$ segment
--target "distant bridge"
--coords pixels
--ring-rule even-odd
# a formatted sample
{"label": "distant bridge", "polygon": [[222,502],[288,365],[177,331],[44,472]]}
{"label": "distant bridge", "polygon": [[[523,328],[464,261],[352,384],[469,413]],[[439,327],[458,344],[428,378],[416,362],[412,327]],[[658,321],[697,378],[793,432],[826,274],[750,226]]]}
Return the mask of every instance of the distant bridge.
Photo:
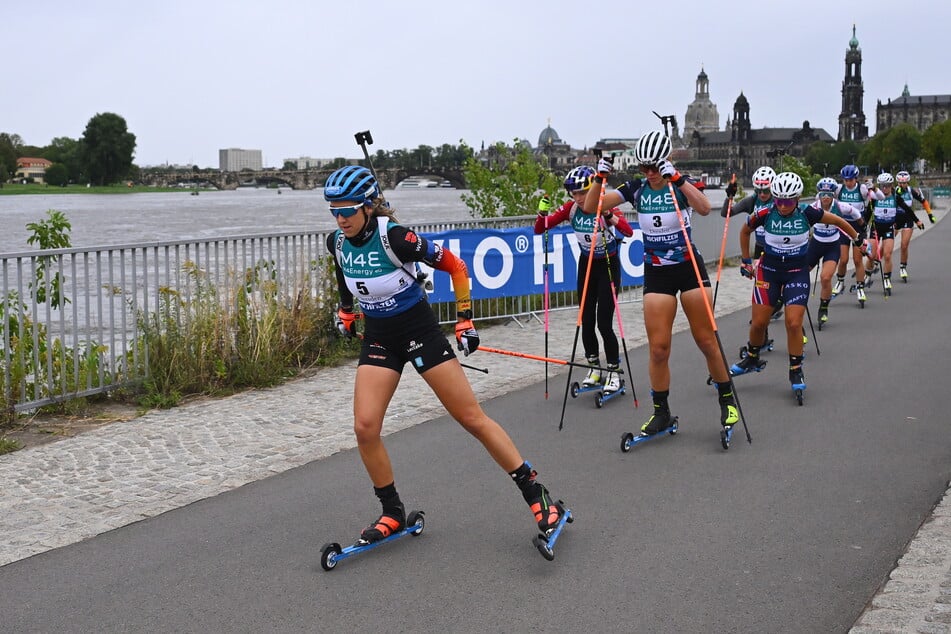
{"label": "distant bridge", "polygon": [[[315,168],[300,170],[268,170],[233,172],[224,172],[212,169],[193,171],[177,171],[152,168],[141,170],[138,183],[153,187],[171,187],[196,184],[203,186],[212,186],[220,190],[233,190],[243,185],[270,186],[284,185],[296,190],[307,190],[323,186],[327,178],[335,169]],[[448,181],[456,188],[466,189],[466,181],[461,169],[445,169],[433,167],[414,169],[390,169],[376,170],[384,190],[392,189],[405,178],[428,176]]]}

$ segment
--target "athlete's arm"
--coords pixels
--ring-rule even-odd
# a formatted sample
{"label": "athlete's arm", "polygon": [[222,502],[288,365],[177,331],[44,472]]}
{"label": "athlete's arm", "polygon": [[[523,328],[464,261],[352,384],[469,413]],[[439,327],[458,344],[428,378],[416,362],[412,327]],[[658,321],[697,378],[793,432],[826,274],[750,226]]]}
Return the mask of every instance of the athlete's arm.
{"label": "athlete's arm", "polygon": [[572,201],[568,201],[546,216],[539,214],[536,218],[534,229],[534,234],[542,234],[546,229],[550,229],[558,224],[568,219]]}
{"label": "athlete's arm", "polygon": [[[733,205],[731,213],[731,217],[743,213],[750,213],[752,212],[756,196],[755,194],[750,196],[745,197]],[[727,199],[724,203],[723,207],[721,210],[721,217],[727,217],[727,209],[729,200]]]}
{"label": "athlete's arm", "polygon": [[913,218],[916,225],[920,225],[921,223],[912,207],[900,196],[896,196],[896,204],[899,209],[903,212],[909,215]]}
{"label": "athlete's arm", "polygon": [[683,193],[687,200],[689,206],[696,212],[703,216],[708,215],[711,210],[711,204],[707,196],[688,181],[681,185],[678,189]]}
{"label": "athlete's arm", "polygon": [[620,209],[616,208],[609,209],[611,215],[605,222],[610,226],[614,226],[623,236],[628,237],[633,236],[633,230]]}
{"label": "athlete's arm", "polygon": [[[627,200],[633,204],[633,201],[626,198],[624,194],[624,188],[634,191],[640,189],[641,183],[640,178],[633,181],[627,181],[621,185],[618,189],[606,189],[602,203],[602,209],[610,209],[622,204]],[[587,193],[582,207],[585,213],[592,214],[596,212],[601,189],[604,185],[599,178],[595,177],[593,182]]]}

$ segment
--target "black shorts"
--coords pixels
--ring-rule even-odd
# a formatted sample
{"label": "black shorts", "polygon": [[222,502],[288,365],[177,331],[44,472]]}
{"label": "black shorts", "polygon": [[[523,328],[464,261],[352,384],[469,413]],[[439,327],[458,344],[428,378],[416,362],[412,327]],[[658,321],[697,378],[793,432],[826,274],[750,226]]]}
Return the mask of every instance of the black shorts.
{"label": "black shorts", "polygon": [[915,225],[915,220],[909,214],[905,213],[900,213],[896,215],[896,220],[894,226],[895,230],[908,229],[914,229]]}
{"label": "black shorts", "polygon": [[[680,293],[699,288],[697,277],[692,263],[688,261],[680,264],[660,266],[645,263],[644,284],[643,294],[658,293],[674,296]],[[702,257],[694,253],[705,288],[711,286],[709,279]]]}
{"label": "black shorts", "polygon": [[874,225],[875,235],[876,239],[883,240],[894,239],[895,231],[895,223],[883,223],[875,222]]}
{"label": "black shorts", "polygon": [[407,362],[411,362],[415,370],[420,374],[446,361],[456,358],[453,348],[446,336],[440,329],[437,319],[427,301],[421,301],[409,310],[395,316],[383,318],[366,318],[366,326],[358,365],[370,365],[388,368],[400,373]]}

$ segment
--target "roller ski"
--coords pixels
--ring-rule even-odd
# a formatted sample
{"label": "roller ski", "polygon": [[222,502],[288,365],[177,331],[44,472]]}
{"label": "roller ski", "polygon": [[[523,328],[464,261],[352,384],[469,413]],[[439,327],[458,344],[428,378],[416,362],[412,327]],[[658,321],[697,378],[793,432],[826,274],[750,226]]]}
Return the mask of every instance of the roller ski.
{"label": "roller ski", "polygon": [[892,293],[892,285],[891,280],[890,275],[884,277],[883,282],[883,293],[886,298],[890,297]]}
{"label": "roller ski", "polygon": [[340,561],[373,549],[387,543],[401,538],[407,535],[418,536],[423,532],[425,526],[424,511],[411,511],[407,517],[405,523],[391,516],[383,515],[372,525],[363,531],[360,538],[351,545],[343,548],[339,543],[326,543],[321,548],[321,567],[327,571],[332,571]]}
{"label": "roller ski", "polygon": [[745,356],[741,354],[741,358],[739,362],[733,364],[730,369],[731,376],[737,376],[753,372],[761,372],[765,367],[767,362],[759,358],[759,354],[762,348],[758,346],[748,345]]}
{"label": "roller ski", "polygon": [[789,374],[791,388],[799,406],[804,404],[803,398],[806,387],[802,367],[800,366],[794,369],[790,367]]}
{"label": "roller ski", "polygon": [[595,406],[600,409],[605,403],[618,396],[626,393],[626,385],[624,380],[620,378],[615,368],[609,365],[609,370],[601,392],[595,398]]}
{"label": "roller ski", "polygon": [[908,281],[908,275],[907,270],[905,265],[900,265],[899,271],[900,277],[903,283],[907,283]]}
{"label": "roller ski", "polygon": [[655,405],[655,410],[658,410],[642,427],[640,433],[636,435],[630,432],[623,434],[621,440],[621,451],[625,453],[629,452],[633,447],[637,445],[659,437],[663,437],[668,435],[672,436],[676,434],[678,430],[678,417],[671,417],[668,410],[659,410]]}
{"label": "roller ski", "polygon": [[864,284],[860,283],[856,289],[856,296],[859,303],[860,307],[864,309],[867,298],[865,290]]}
{"label": "roller ski", "polygon": [[539,532],[533,539],[533,543],[538,551],[546,560],[551,561],[555,558],[554,547],[561,533],[567,524],[573,522],[574,518],[570,509],[566,509],[562,500],[553,501],[547,489],[539,483],[534,482],[535,472],[532,471],[531,479],[535,485],[530,489],[531,493],[523,492],[526,500],[535,517]]}
{"label": "roller ski", "polygon": [[818,310],[818,330],[822,331],[823,327],[829,320],[828,301],[823,300],[824,301],[824,305],[821,304]]}
{"label": "roller ski", "polygon": [[833,284],[832,295],[832,299],[843,293],[845,289],[844,277],[838,277],[834,285]]}

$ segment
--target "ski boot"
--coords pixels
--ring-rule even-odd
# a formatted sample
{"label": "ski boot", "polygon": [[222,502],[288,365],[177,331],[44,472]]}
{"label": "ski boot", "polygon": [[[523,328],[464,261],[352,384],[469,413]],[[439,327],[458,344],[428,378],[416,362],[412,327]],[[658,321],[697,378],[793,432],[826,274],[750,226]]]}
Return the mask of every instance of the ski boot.
{"label": "ski boot", "polygon": [[800,364],[794,368],[790,366],[789,373],[789,378],[794,396],[797,399],[798,405],[803,406],[803,395],[806,388],[801,364],[800,360]]}
{"label": "ski boot", "polygon": [[735,424],[739,421],[739,413],[735,398],[732,393],[720,396],[719,401],[721,414],[720,417],[721,430],[720,437],[722,446],[724,450],[728,450],[730,446]]}
{"label": "ski boot", "polygon": [[903,264],[901,265],[900,266],[900,277],[903,283],[907,283],[908,281],[908,275],[906,267],[907,266]]}
{"label": "ski boot", "polygon": [[352,545],[345,547],[336,542],[324,544],[321,548],[321,565],[324,570],[329,571],[333,570],[340,561],[408,535],[419,536],[423,531],[425,526],[424,511],[413,511],[406,517],[401,505],[398,513],[393,511],[386,512],[377,520],[363,531],[360,537]]}
{"label": "ski boot", "polygon": [[832,297],[835,297],[843,292],[845,288],[844,277],[838,277],[833,287],[832,292]]}
{"label": "ski boot", "polygon": [[571,396],[575,398],[580,394],[587,392],[598,390],[602,390],[603,386],[601,371],[600,366],[600,361],[598,357],[587,357],[586,359],[590,367],[588,373],[581,383],[573,382],[570,389]]}
{"label": "ski boot", "polygon": [[865,287],[864,283],[858,283],[856,290],[856,294],[860,307],[864,309],[867,298],[866,296]]}
{"label": "ski boot", "polygon": [[759,359],[759,353],[762,347],[748,344],[746,356],[741,356],[740,361],[732,365],[730,369],[731,376],[737,376],[751,372],[761,372],[766,365],[766,361]]}
{"label": "ski boot", "polygon": [[641,428],[639,435],[635,435],[629,432],[622,435],[621,444],[621,449],[624,453],[628,452],[636,445],[649,440],[666,435],[675,435],[678,430],[678,417],[671,417],[669,408],[659,407],[655,404],[654,408],[655,412],[645,424]]}
{"label": "ski boot", "polygon": [[606,402],[626,392],[625,381],[620,378],[618,364],[609,364],[602,390],[595,398],[595,404],[597,408],[601,408]]}
{"label": "ski boot", "polygon": [[573,516],[570,510],[565,508],[564,503],[560,500],[554,501],[546,487],[535,480],[536,471],[532,470],[531,479],[534,485],[522,493],[536,520],[539,532],[537,536],[533,538],[533,543],[544,558],[550,561],[554,559],[554,546],[566,524],[573,522]]}
{"label": "ski boot", "polygon": [[890,297],[892,293],[892,286],[890,274],[886,274],[883,281],[883,291],[885,298]]}
{"label": "ski boot", "polygon": [[828,304],[824,305],[820,305],[818,312],[818,328],[821,332],[823,325],[829,321],[828,308]]}

